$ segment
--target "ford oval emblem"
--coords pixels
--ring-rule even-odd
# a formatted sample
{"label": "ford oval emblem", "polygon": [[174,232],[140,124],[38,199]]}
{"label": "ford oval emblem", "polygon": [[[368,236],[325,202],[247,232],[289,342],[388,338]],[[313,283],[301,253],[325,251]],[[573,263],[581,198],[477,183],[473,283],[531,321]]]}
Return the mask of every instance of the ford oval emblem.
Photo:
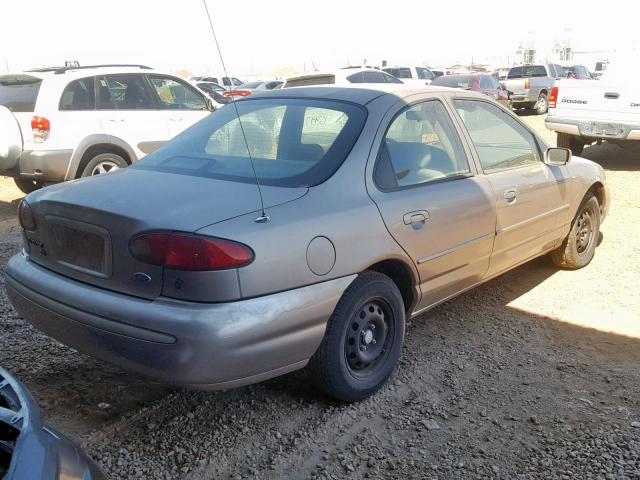
{"label": "ford oval emblem", "polygon": [[134,278],[137,282],[142,283],[149,283],[152,279],[148,274],[140,272],[138,272],[134,274]]}

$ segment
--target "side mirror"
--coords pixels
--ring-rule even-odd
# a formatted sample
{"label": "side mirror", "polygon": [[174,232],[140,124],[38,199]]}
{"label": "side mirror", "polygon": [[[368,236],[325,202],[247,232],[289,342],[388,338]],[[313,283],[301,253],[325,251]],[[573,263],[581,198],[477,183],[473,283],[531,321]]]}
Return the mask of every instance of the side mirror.
{"label": "side mirror", "polygon": [[544,162],[548,165],[566,165],[571,158],[572,154],[571,150],[567,148],[551,147],[546,150],[544,157]]}
{"label": "side mirror", "polygon": [[206,97],[206,99],[207,109],[210,111],[214,111],[216,110],[216,106],[215,106],[213,101],[210,97]]}

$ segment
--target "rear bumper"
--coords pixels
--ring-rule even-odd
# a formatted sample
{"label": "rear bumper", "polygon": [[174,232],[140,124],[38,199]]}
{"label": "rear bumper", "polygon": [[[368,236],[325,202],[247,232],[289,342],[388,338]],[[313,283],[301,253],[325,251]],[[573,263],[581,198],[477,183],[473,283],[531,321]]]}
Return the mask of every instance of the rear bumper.
{"label": "rear bumper", "polygon": [[22,152],[17,167],[10,172],[3,172],[7,175],[25,178],[47,182],[59,182],[64,181],[73,152],[73,150],[69,149],[67,150],[35,150]]}
{"label": "rear bumper", "polygon": [[54,273],[34,263],[24,253],[12,257],[5,270],[8,295],[12,303],[24,318],[42,331],[64,343],[88,354],[167,383],[211,389],[224,389],[257,382],[304,367],[322,341],[327,321],[344,291],[356,276],[350,276],[267,296],[234,302],[213,304],[187,302],[160,297],[151,301],[125,295],[90,286]]}
{"label": "rear bumper", "polygon": [[[555,116],[551,115],[545,119],[545,124],[548,129],[558,132],[595,139],[626,140],[640,140],[640,123],[611,121],[612,122],[602,121],[595,121]],[[614,135],[597,134],[593,128],[594,123],[609,123],[619,127],[619,131]]]}
{"label": "rear bumper", "polygon": [[512,104],[516,106],[522,104],[533,104],[537,102],[538,96],[536,92],[529,91],[525,93],[511,93],[510,98]]}

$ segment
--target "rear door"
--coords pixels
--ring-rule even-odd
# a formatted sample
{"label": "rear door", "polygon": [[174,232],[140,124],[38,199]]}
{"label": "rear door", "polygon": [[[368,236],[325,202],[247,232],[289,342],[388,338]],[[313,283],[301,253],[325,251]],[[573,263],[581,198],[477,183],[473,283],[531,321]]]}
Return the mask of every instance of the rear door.
{"label": "rear door", "polygon": [[512,116],[494,104],[482,100],[470,99],[455,99],[454,104],[475,149],[481,167],[492,188],[497,212],[496,236],[488,274],[493,275],[525,261],[553,247],[559,239],[569,214],[569,190],[567,182],[567,171],[565,166],[549,166],[542,162],[542,154],[535,136]]}
{"label": "rear door", "polygon": [[495,216],[494,200],[489,183],[483,176],[477,176],[445,104],[436,99],[423,98],[407,107],[404,101],[386,114],[374,143],[380,147],[371,154],[375,156],[375,166],[367,177],[369,195],[377,205],[388,230],[413,261],[419,273],[422,295],[418,310],[434,304],[480,281],[487,270],[494,238]]}
{"label": "rear door", "polygon": [[170,138],[172,138],[209,114],[206,98],[188,83],[174,77],[163,75],[149,74],[147,76],[153,88],[159,108],[165,113],[168,119],[169,133]]}
{"label": "rear door", "polygon": [[100,113],[96,111],[95,76],[73,80],[65,86],[59,99],[56,112],[52,110],[50,119],[52,127],[49,139],[47,141],[47,148],[53,149],[58,148],[62,149],[69,148],[77,145],[86,137],[93,134],[98,134],[102,132]]}
{"label": "rear door", "polygon": [[97,107],[100,113],[100,122],[105,133],[122,139],[132,147],[139,158],[155,150],[167,142],[170,137],[168,117],[159,107],[155,99],[154,94],[144,74],[130,73],[122,74],[107,75],[99,77],[96,85],[97,91]]}

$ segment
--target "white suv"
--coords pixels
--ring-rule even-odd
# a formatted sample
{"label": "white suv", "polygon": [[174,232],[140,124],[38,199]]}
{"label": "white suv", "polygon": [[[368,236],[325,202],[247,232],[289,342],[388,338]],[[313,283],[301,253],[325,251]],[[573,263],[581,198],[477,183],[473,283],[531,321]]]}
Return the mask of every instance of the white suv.
{"label": "white suv", "polygon": [[143,66],[110,65],[104,66],[50,68],[0,76],[0,174],[14,177],[18,188],[27,193],[44,185],[102,173],[131,164],[154,150],[185,129],[209,114],[213,107],[206,95],[187,82],[173,75],[165,74]]}

